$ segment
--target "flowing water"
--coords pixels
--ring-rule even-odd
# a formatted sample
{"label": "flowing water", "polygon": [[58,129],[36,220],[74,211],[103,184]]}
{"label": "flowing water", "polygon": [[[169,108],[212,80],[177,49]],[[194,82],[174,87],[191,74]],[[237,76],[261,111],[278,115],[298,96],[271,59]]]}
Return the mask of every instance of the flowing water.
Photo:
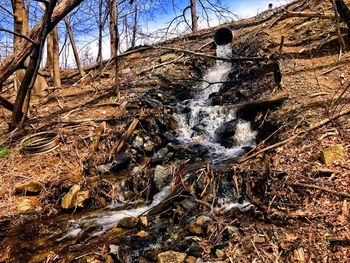
{"label": "flowing water", "polygon": [[[218,61],[216,65],[205,75],[203,83],[197,87],[198,91],[195,98],[182,102],[180,106],[188,108],[190,111],[185,114],[176,114],[179,121],[178,139],[185,143],[193,142],[201,144],[209,149],[212,160],[215,163],[239,156],[244,151],[243,148],[251,145],[255,138],[257,132],[251,131],[250,122],[239,120],[236,129],[235,134],[237,145],[231,148],[227,148],[218,143],[216,133],[217,129],[226,123],[236,119],[236,112],[233,110],[223,110],[221,106],[210,106],[210,95],[220,90],[222,83],[226,80],[231,69],[231,62]],[[71,220],[68,233],[57,239],[60,241],[66,238],[74,237],[83,233],[91,223],[99,226],[99,230],[95,231],[94,235],[98,235],[115,226],[118,221],[127,217],[137,217],[145,213],[167,198],[171,192],[172,185],[166,187],[153,198],[153,202],[149,205],[131,209],[119,210],[111,206],[109,211],[100,211],[95,214],[84,217],[79,220]],[[250,207],[250,203],[246,202],[237,203],[237,193],[232,192],[232,187],[228,187],[224,192],[225,195],[219,198],[218,204],[224,211],[236,208],[246,212]],[[217,51],[217,56],[220,57],[228,58],[233,54],[230,45],[218,46]]]}
{"label": "flowing water", "polygon": [[[236,146],[229,148],[225,147],[218,142],[217,133],[218,129],[227,123],[237,119],[235,109],[224,109],[220,106],[211,106],[210,95],[219,91],[223,82],[225,82],[232,67],[232,63],[223,61],[217,61],[216,65],[211,69],[207,73],[204,77],[203,81],[197,88],[198,92],[193,99],[184,101],[180,104],[180,108],[186,109],[185,113],[176,114],[179,124],[179,139],[186,143],[191,142],[200,144],[208,148],[214,163],[219,163],[225,160],[239,156],[243,152],[243,148],[251,146],[256,136],[256,132],[251,129],[250,121],[238,120],[235,133]],[[217,46],[217,57],[228,58],[232,56],[231,44],[226,45]]]}

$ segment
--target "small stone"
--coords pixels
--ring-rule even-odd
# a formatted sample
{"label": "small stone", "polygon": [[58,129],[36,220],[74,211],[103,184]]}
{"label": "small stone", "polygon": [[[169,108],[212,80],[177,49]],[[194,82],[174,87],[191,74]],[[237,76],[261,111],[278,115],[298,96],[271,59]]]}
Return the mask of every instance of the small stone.
{"label": "small stone", "polygon": [[327,148],[322,151],[321,154],[321,159],[324,164],[328,165],[335,161],[341,161],[345,160],[345,151],[343,145],[339,144]]}
{"label": "small stone", "polygon": [[182,263],[184,262],[187,255],[185,254],[187,253],[183,253],[172,251],[166,251],[168,252],[164,252],[157,255],[158,263]]}
{"label": "small stone", "polygon": [[41,183],[36,181],[33,181],[29,182],[18,184],[15,185],[15,189],[17,193],[22,193],[27,194],[25,193],[38,194],[44,187],[45,186]]}
{"label": "small stone", "polygon": [[116,254],[120,253],[120,247],[116,245],[112,244],[110,246],[109,244],[109,249],[110,249],[109,253],[111,254],[118,255]]}
{"label": "small stone", "polygon": [[64,209],[69,209],[74,207],[75,206],[75,202],[79,191],[80,191],[80,186],[77,184],[76,184],[72,186],[67,194],[62,198],[61,207]]}
{"label": "small stone", "polygon": [[229,226],[228,225],[227,230],[228,232],[231,236],[237,233],[239,230],[237,227]]}
{"label": "small stone", "polygon": [[253,242],[256,243],[265,243],[266,239],[265,240],[265,236],[259,235],[255,235],[253,238]]}
{"label": "small stone", "polygon": [[119,228],[130,229],[135,228],[138,224],[140,220],[138,219],[140,218],[134,217],[127,217],[122,219],[117,223],[117,227]]}
{"label": "small stone", "polygon": [[106,261],[104,262],[109,263],[114,263],[114,261],[112,257],[110,256],[112,255],[108,255]]}
{"label": "small stone", "polygon": [[192,256],[188,256],[185,261],[187,263],[196,263],[196,258]]}
{"label": "small stone", "polygon": [[195,224],[201,226],[205,225],[212,221],[212,219],[210,217],[202,215],[203,216],[200,216],[196,219]]}
{"label": "small stone", "polygon": [[216,249],[215,252],[215,256],[216,254],[217,258],[221,258],[220,259],[225,257],[225,252],[224,251],[220,249]]}
{"label": "small stone", "polygon": [[189,224],[188,230],[190,233],[198,235],[203,234],[203,230],[202,227],[195,224],[191,224],[190,226]]}
{"label": "small stone", "polygon": [[148,220],[147,216],[141,216],[139,217],[140,221],[140,222],[142,225],[143,226],[147,227],[148,225]]}
{"label": "small stone", "polygon": [[136,235],[136,236],[143,237],[148,237],[149,235],[149,233],[143,230],[139,231]]}
{"label": "small stone", "polygon": [[144,146],[144,150],[148,152],[152,152],[155,146],[155,143],[151,141],[147,141],[143,146]]}
{"label": "small stone", "polygon": [[140,136],[136,136],[132,143],[134,147],[138,149],[142,148],[142,147],[144,143],[144,139]]}

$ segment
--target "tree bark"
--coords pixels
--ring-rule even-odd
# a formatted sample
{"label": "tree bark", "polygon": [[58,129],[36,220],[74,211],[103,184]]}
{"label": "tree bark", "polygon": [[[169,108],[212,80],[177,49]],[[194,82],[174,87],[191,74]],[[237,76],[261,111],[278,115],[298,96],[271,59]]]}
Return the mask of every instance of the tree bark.
{"label": "tree bark", "polygon": [[347,25],[348,29],[350,29],[350,10],[346,5],[343,0],[335,0],[335,2],[338,14],[339,14],[342,19]]}
{"label": "tree bark", "polygon": [[136,44],[136,40],[137,26],[137,19],[138,11],[137,6],[135,3],[134,12],[134,19],[133,28],[132,35],[131,48],[135,48]]}
{"label": "tree bark", "polygon": [[192,32],[197,32],[198,30],[198,21],[196,9],[196,1],[198,0],[190,0],[191,13],[192,25]]}
{"label": "tree bark", "polygon": [[53,47],[52,54],[53,52],[53,76],[54,86],[60,89],[61,85],[60,66],[59,59],[59,47],[58,30],[57,26],[53,29],[52,33]]}
{"label": "tree bark", "polygon": [[115,0],[110,0],[109,3],[109,10],[110,14],[109,15],[110,19],[109,22],[110,42],[111,53],[111,57],[115,57],[117,54],[118,48],[117,49],[115,47],[117,46],[118,47],[117,40],[117,33],[116,29],[117,21],[117,1]]}
{"label": "tree bark", "polygon": [[98,52],[96,60],[100,65],[101,67],[102,61],[102,34],[103,30],[102,11],[102,0],[99,0],[99,4],[98,23],[99,30],[98,45]]}
{"label": "tree bark", "polygon": [[[0,87],[4,82],[4,81],[14,73],[31,53],[33,49],[34,44],[28,41],[22,41],[14,51],[11,55],[1,62],[0,67]],[[52,16],[50,25],[47,27],[50,32],[57,24],[61,20],[71,11],[85,0],[65,0],[55,8]],[[29,31],[28,37],[37,42],[40,40],[40,35],[41,29],[44,24],[43,20],[39,21],[33,29]]]}
{"label": "tree bark", "polygon": [[85,73],[81,65],[79,54],[77,49],[76,44],[74,39],[73,34],[69,21],[67,17],[65,17],[64,20],[69,37],[72,47],[76,63],[77,67],[79,70],[81,76],[82,78],[85,74]]}
{"label": "tree bark", "polygon": [[47,54],[46,67],[49,72],[51,77],[53,76],[53,33],[51,32],[47,37]]}
{"label": "tree bark", "polygon": [[18,34],[18,35],[14,35],[14,39],[13,43],[15,48],[18,46],[23,39],[19,35],[26,35],[26,34],[28,30],[28,20],[27,15],[24,4],[24,0],[14,0],[12,1],[14,16],[14,32]]}
{"label": "tree bark", "polygon": [[[46,3],[46,10],[43,17],[42,22],[42,27],[38,34],[38,44],[35,45],[31,54],[29,64],[25,75],[23,79],[16,98],[15,105],[12,115],[11,120],[11,129],[15,128],[21,123],[23,124],[30,101],[30,94],[35,82],[38,71],[39,70],[43,47],[48,33],[49,33],[49,26],[53,10],[56,4],[57,0],[52,0]],[[26,110],[24,114],[22,112],[23,104],[26,97],[27,97],[27,101]]]}

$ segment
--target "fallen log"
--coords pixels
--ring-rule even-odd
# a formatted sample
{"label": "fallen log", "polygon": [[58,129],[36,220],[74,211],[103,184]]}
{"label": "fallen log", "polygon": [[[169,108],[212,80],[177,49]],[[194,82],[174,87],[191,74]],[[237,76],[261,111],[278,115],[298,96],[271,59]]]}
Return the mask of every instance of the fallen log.
{"label": "fallen log", "polygon": [[277,106],[289,98],[289,96],[287,92],[280,92],[278,94],[261,99],[255,100],[255,101],[238,104],[232,105],[227,105],[223,106],[224,110],[236,109],[237,111],[237,115],[241,118],[246,119],[250,119],[258,113],[258,112]]}
{"label": "fallen log", "polygon": [[127,130],[124,133],[117,143],[115,145],[111,151],[110,154],[109,158],[110,160],[112,159],[112,155],[117,153],[120,152],[123,147],[128,140],[131,135],[135,129],[140,119],[134,118]]}

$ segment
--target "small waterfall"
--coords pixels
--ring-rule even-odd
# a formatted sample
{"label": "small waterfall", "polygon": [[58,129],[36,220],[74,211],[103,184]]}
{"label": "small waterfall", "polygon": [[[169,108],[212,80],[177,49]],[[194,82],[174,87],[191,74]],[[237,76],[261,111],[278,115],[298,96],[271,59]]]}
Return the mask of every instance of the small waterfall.
{"label": "small waterfall", "polygon": [[[179,122],[178,139],[186,143],[192,142],[201,144],[209,149],[214,163],[218,163],[225,160],[239,156],[243,152],[242,147],[251,146],[256,136],[256,132],[252,130],[249,122],[242,120],[237,120],[235,110],[231,109],[230,110],[224,109],[220,106],[210,106],[210,95],[219,91],[224,81],[226,81],[232,66],[232,63],[224,61],[217,61],[215,66],[207,72],[202,82],[197,88],[198,92],[193,99],[183,101],[180,105],[180,109],[186,109],[176,115]],[[224,125],[235,120],[237,121],[236,126],[235,136],[236,145],[233,147],[226,147],[219,143],[218,136],[218,129]],[[232,54],[231,44],[217,46],[217,57],[230,58]]]}

